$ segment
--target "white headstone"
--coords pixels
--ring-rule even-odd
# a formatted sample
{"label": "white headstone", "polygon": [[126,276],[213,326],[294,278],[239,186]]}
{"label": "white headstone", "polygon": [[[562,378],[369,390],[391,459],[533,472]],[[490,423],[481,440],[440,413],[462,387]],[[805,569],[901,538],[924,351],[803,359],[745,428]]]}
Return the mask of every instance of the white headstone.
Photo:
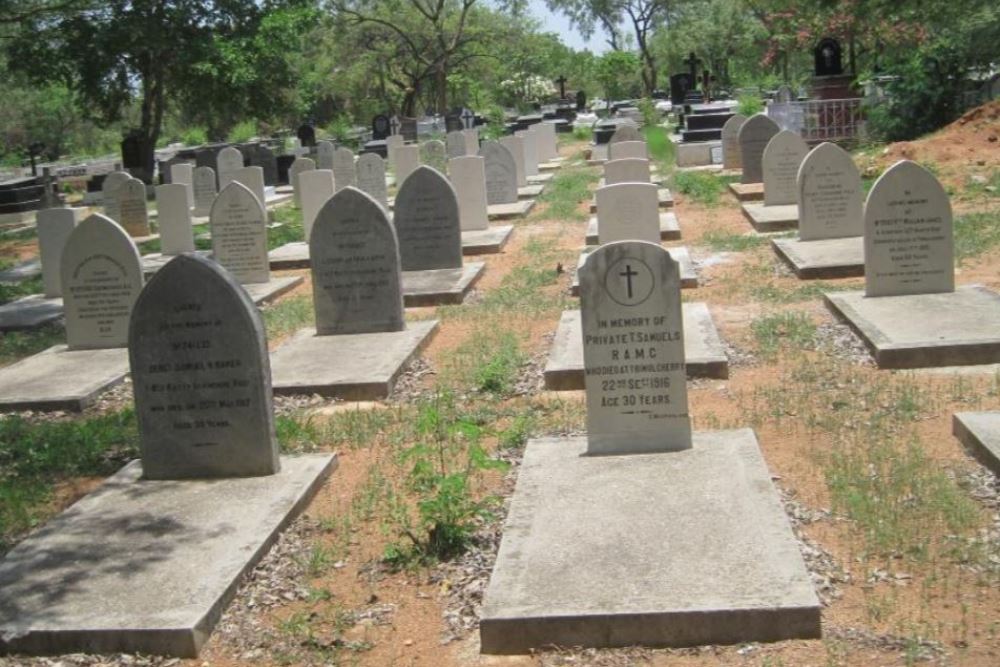
{"label": "white headstone", "polygon": [[863,213],[863,191],[860,173],[849,153],[833,143],[823,143],[812,150],[802,162],[797,177],[799,220],[799,238],[803,241],[862,236],[864,232]]}
{"label": "white headstone", "polygon": [[139,179],[131,178],[117,189],[119,213],[119,222],[129,235],[135,237],[144,237],[150,235],[150,230],[146,197],[146,185]]}
{"label": "white headstone", "polygon": [[218,187],[220,191],[226,187],[233,179],[235,173],[239,170],[244,168],[244,159],[242,153],[234,147],[229,146],[220,150],[217,156]]}
{"label": "white headstone", "polygon": [[358,188],[369,195],[388,211],[388,201],[385,162],[377,153],[363,153],[357,161],[357,174]]}
{"label": "white headstone", "polygon": [[628,141],[644,141],[643,137],[635,125],[631,123],[627,123],[619,126],[612,135],[608,143],[613,144]]}
{"label": "white headstone", "polygon": [[779,126],[772,120],[764,114],[755,114],[744,123],[738,131],[738,136],[742,165],[741,183],[746,184],[763,182],[763,175],[762,160],[764,150],[771,138],[780,131]]}
{"label": "white headstone", "polygon": [[505,146],[493,141],[485,141],[479,151],[479,155],[485,159],[485,173],[488,205],[510,203],[518,202],[518,194],[516,161],[513,155]]}
{"label": "white headstone", "polygon": [[194,165],[185,162],[171,165],[170,170],[170,184],[180,184],[186,186],[188,193],[189,208],[194,206],[193,175]]}
{"label": "white headstone", "polygon": [[420,147],[416,145],[403,145],[396,148],[394,152],[395,158],[395,175],[397,188],[399,188],[409,175],[420,166]]}
{"label": "white headstone", "polygon": [[865,227],[864,244],[866,296],[873,297],[913,294],[945,293],[954,291],[954,253],[952,213],[948,195],[933,174],[914,162],[904,160],[898,162],[881,175],[872,187],[865,204],[864,213]]}
{"label": "white headstone", "polygon": [[357,179],[355,169],[355,155],[350,149],[343,147],[339,147],[334,151],[332,171],[336,190],[338,191],[346,187],[357,185]]}
{"label": "white headstone", "polygon": [[395,134],[388,136],[386,139],[388,168],[395,169],[395,151],[400,147],[405,145],[405,138],[401,135]]}
{"label": "white headstone", "polygon": [[436,140],[432,140],[422,143],[420,155],[421,163],[433,168],[442,173],[446,172],[447,155],[446,148],[443,142]]}
{"label": "white headstone", "polygon": [[478,156],[464,156],[451,159],[449,163],[449,169],[450,179],[455,189],[458,200],[461,227],[462,231],[484,230],[488,228],[488,209],[486,189],[485,164],[485,159]]}
{"label": "white headstone", "polygon": [[650,183],[650,163],[648,159],[632,158],[610,160],[604,163],[605,184],[610,185],[627,182]]}
{"label": "white headstone", "polygon": [[555,123],[551,121],[543,121],[542,123],[532,126],[538,134],[538,148],[540,161],[549,161],[558,157],[558,149]]}
{"label": "white headstone", "polygon": [[330,170],[322,169],[308,170],[299,174],[298,178],[301,194],[301,206],[303,221],[304,234],[306,241],[310,239],[312,228],[318,213],[336,191],[334,173]]}
{"label": "white headstone", "polygon": [[454,158],[466,156],[466,140],[463,131],[452,131],[447,133],[446,138],[446,145],[448,158]]}
{"label": "white headstone", "polygon": [[645,141],[622,141],[614,143],[608,145],[608,159],[612,160],[632,158],[648,159],[648,155],[647,146]]}
{"label": "white headstone", "polygon": [[590,254],[579,271],[579,279],[586,392],[588,453],[596,455],[680,451],[691,447],[691,425],[688,408],[679,267],[666,250],[656,244],[636,241],[624,241],[602,246]]}
{"label": "white headstone", "polygon": [[233,174],[232,180],[240,183],[246,186],[258,199],[262,206],[266,206],[265,182],[264,181],[263,168],[251,166],[238,170]]}
{"label": "white headstone", "polygon": [[766,206],[795,204],[797,197],[797,176],[799,169],[809,150],[807,145],[798,133],[785,130],[780,132],[773,137],[765,148],[762,159],[764,191],[764,202]]}
{"label": "white headstone", "polygon": [[657,186],[650,183],[619,183],[598,188],[596,192],[596,201],[599,241],[602,245],[612,242],[626,240],[640,240],[655,243],[660,243],[660,236]]}
{"label": "white headstone", "polygon": [[462,267],[461,231],[457,198],[453,187],[441,173],[428,166],[420,166],[404,181],[397,194],[395,204],[394,223],[398,237],[403,271],[414,271]]}
{"label": "white headstone", "polygon": [[538,167],[539,161],[537,151],[537,133],[533,130],[529,129],[524,131],[519,131],[514,134],[523,140],[523,148],[525,156],[525,161],[526,177],[531,176],[536,176],[539,172]]}
{"label": "white headstone", "polygon": [[298,180],[299,175],[305,171],[316,169],[316,163],[311,158],[299,157],[294,160],[290,166],[288,172],[289,181],[293,188],[293,194],[295,205],[301,207],[301,193]]}
{"label": "white headstone", "polygon": [[480,146],[479,141],[479,133],[477,128],[463,129],[462,133],[465,140],[465,155],[473,156],[478,154]]}
{"label": "white headstone", "polygon": [[193,178],[194,204],[194,215],[198,217],[207,217],[209,213],[217,193],[215,171],[210,167],[203,166],[195,168]]}
{"label": "white headstone", "polygon": [[188,205],[187,195],[188,191],[186,185],[177,183],[157,186],[156,194],[161,251],[163,255],[175,255],[187,252],[195,252],[195,247],[192,228],[191,211]]}
{"label": "white headstone", "polygon": [[244,184],[233,181],[220,192],[211,208],[210,225],[214,259],[231,273],[241,284],[266,283],[270,280],[267,240],[266,213],[258,198]]}
{"label": "white headstone", "polygon": [[108,174],[104,179],[102,185],[102,205],[105,216],[117,222],[120,220],[120,215],[118,195],[118,191],[121,186],[133,178],[126,172],[120,171],[116,171]]}
{"label": "white headstone", "polygon": [[738,134],[740,129],[747,119],[743,114],[735,114],[723,125],[721,136],[723,158],[722,163],[724,169],[738,169],[742,168],[741,154]]}
{"label": "white headstone", "polygon": [[505,136],[500,139],[500,144],[509,150],[514,159],[516,170],[517,184],[518,188],[527,186],[526,158],[525,160],[524,142],[522,138],[515,136]]}
{"label": "white headstone", "polygon": [[44,294],[48,298],[58,297],[62,295],[61,269],[60,270],[61,257],[67,241],[77,224],[84,209],[74,208],[51,208],[37,211],[37,233]]}
{"label": "white headstone", "polygon": [[319,141],[316,145],[316,168],[333,171],[334,161],[334,154],[336,149],[333,143],[329,141]]}

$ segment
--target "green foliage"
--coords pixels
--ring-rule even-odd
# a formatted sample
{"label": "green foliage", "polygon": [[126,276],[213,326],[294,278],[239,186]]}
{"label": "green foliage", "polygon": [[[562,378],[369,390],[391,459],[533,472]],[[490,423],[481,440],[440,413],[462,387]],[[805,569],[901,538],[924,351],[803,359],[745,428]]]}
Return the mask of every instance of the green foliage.
{"label": "green foliage", "polygon": [[0,283],[0,304],[5,304],[28,295],[37,294],[43,291],[42,281],[42,277],[39,275],[17,283]]}
{"label": "green foliage", "polygon": [[965,260],[975,257],[1000,245],[1000,209],[995,209],[990,211],[964,214],[956,217],[954,221],[954,240],[956,261],[960,263]]}
{"label": "green foliage", "polygon": [[743,251],[753,249],[761,246],[767,243],[768,239],[766,237],[756,234],[732,234],[713,231],[709,231],[704,234],[701,239],[701,243],[706,245],[714,251]]}
{"label": "green foliage", "polygon": [[695,171],[676,171],[673,177],[675,186],[679,192],[689,196],[698,203],[713,206],[718,204],[719,196],[723,191],[725,186],[723,182],[710,173]]}
{"label": "green foliage", "polygon": [[789,311],[755,318],[751,323],[751,331],[760,354],[765,357],[772,357],[783,347],[789,347],[795,349],[807,349],[813,345],[816,327],[806,312]]}
{"label": "green foliage", "polygon": [[647,149],[651,159],[655,161],[660,167],[661,174],[666,174],[674,169],[676,162],[676,148],[665,129],[661,127],[643,127],[643,133],[647,143]]}
{"label": "green foliage", "polygon": [[738,107],[737,112],[749,118],[753,114],[761,113],[764,109],[764,104],[760,97],[752,95],[740,95],[738,102]]}
{"label": "green foliage", "polygon": [[504,110],[499,105],[492,105],[486,109],[485,116],[487,120],[487,125],[479,130],[484,140],[498,140],[506,134],[506,122]]}
{"label": "green foliage", "polygon": [[352,127],[352,123],[348,117],[342,115],[335,118],[326,125],[325,129],[328,136],[341,144],[347,143]]}
{"label": "green foliage", "polygon": [[230,143],[244,143],[257,136],[258,132],[256,121],[251,120],[247,120],[238,123],[230,129],[226,140]]}
{"label": "green foliage", "polygon": [[193,146],[202,145],[208,143],[208,137],[207,132],[204,128],[198,127],[190,127],[183,131],[181,135],[181,141],[187,146]]}
{"label": "green foliage", "polygon": [[644,126],[648,128],[656,127],[660,122],[660,113],[656,110],[654,101],[651,98],[645,97],[638,101],[637,106],[643,118]]}
{"label": "green foliage", "polygon": [[574,139],[581,140],[591,140],[593,136],[592,128],[588,127],[577,126],[573,128],[572,135]]}
{"label": "green foliage", "polygon": [[61,326],[50,325],[38,329],[22,332],[10,332],[0,335],[0,365],[4,365],[37,353],[52,346],[65,341],[65,333]]}
{"label": "green foliage", "polygon": [[490,327],[483,327],[475,331],[472,336],[457,349],[446,370],[446,378],[460,390],[471,389],[479,393],[502,397],[509,396],[513,391],[518,374],[525,359],[517,334],[512,331]]}
{"label": "green foliage", "polygon": [[585,220],[588,214],[580,210],[580,204],[585,201],[589,201],[591,194],[588,186],[596,181],[597,177],[593,170],[581,169],[562,169],[554,176],[538,199],[539,203],[544,203],[548,206],[537,213],[536,217],[542,216],[546,218],[564,220]]}
{"label": "green foliage", "polygon": [[608,101],[625,98],[638,91],[639,87],[638,83],[639,61],[637,56],[631,52],[611,50],[605,53],[597,60],[596,77],[603,90]]}

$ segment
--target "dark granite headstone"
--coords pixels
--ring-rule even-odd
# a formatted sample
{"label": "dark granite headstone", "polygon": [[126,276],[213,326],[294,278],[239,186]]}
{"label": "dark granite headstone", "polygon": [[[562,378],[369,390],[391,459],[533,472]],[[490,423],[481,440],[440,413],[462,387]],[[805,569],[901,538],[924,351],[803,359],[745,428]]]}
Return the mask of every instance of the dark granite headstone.
{"label": "dark granite headstone", "polygon": [[683,72],[675,74],[670,77],[670,97],[672,104],[677,105],[683,104],[687,93],[695,87],[695,82],[694,77],[689,73]]}
{"label": "dark granite headstone", "polygon": [[301,146],[308,148],[315,146],[316,140],[315,128],[309,123],[303,123],[298,129],[296,134],[300,141]]}
{"label": "dark granite headstone", "polygon": [[837,40],[828,37],[821,40],[814,50],[814,70],[815,76],[834,76],[843,74],[841,46]]}
{"label": "dark granite headstone", "polygon": [[585,91],[579,90],[576,94],[576,112],[582,112],[586,110],[586,105],[587,99]]}
{"label": "dark granite headstone", "polygon": [[417,126],[417,119],[404,117],[400,119],[400,132],[406,142],[414,142],[418,141]]}
{"label": "dark granite headstone", "polygon": [[372,140],[377,141],[386,139],[391,133],[391,125],[389,117],[383,114],[381,114],[374,117],[372,121]]}

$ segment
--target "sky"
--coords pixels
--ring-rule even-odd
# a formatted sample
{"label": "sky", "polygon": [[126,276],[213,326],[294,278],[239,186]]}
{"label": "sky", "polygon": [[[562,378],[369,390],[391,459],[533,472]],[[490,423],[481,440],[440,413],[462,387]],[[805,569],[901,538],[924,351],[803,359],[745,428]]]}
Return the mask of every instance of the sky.
{"label": "sky", "polygon": [[584,40],[577,30],[570,27],[569,19],[563,14],[551,12],[547,7],[544,0],[528,0],[528,12],[540,21],[543,32],[552,32],[558,34],[562,42],[573,49],[580,50],[586,48],[596,53],[602,53],[609,50],[604,38],[604,31],[598,26],[590,40]]}

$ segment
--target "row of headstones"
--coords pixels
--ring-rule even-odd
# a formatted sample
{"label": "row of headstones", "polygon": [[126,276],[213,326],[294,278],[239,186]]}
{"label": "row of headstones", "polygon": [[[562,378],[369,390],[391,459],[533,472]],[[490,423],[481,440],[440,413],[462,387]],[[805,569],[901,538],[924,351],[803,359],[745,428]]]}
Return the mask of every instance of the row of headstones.
{"label": "row of headstones", "polygon": [[598,226],[598,236],[601,246],[615,241],[636,240],[659,244],[660,240],[659,205],[658,187],[651,182],[651,169],[646,142],[626,137],[619,141],[610,143],[608,148],[609,158],[604,164],[604,185],[595,191]]}

